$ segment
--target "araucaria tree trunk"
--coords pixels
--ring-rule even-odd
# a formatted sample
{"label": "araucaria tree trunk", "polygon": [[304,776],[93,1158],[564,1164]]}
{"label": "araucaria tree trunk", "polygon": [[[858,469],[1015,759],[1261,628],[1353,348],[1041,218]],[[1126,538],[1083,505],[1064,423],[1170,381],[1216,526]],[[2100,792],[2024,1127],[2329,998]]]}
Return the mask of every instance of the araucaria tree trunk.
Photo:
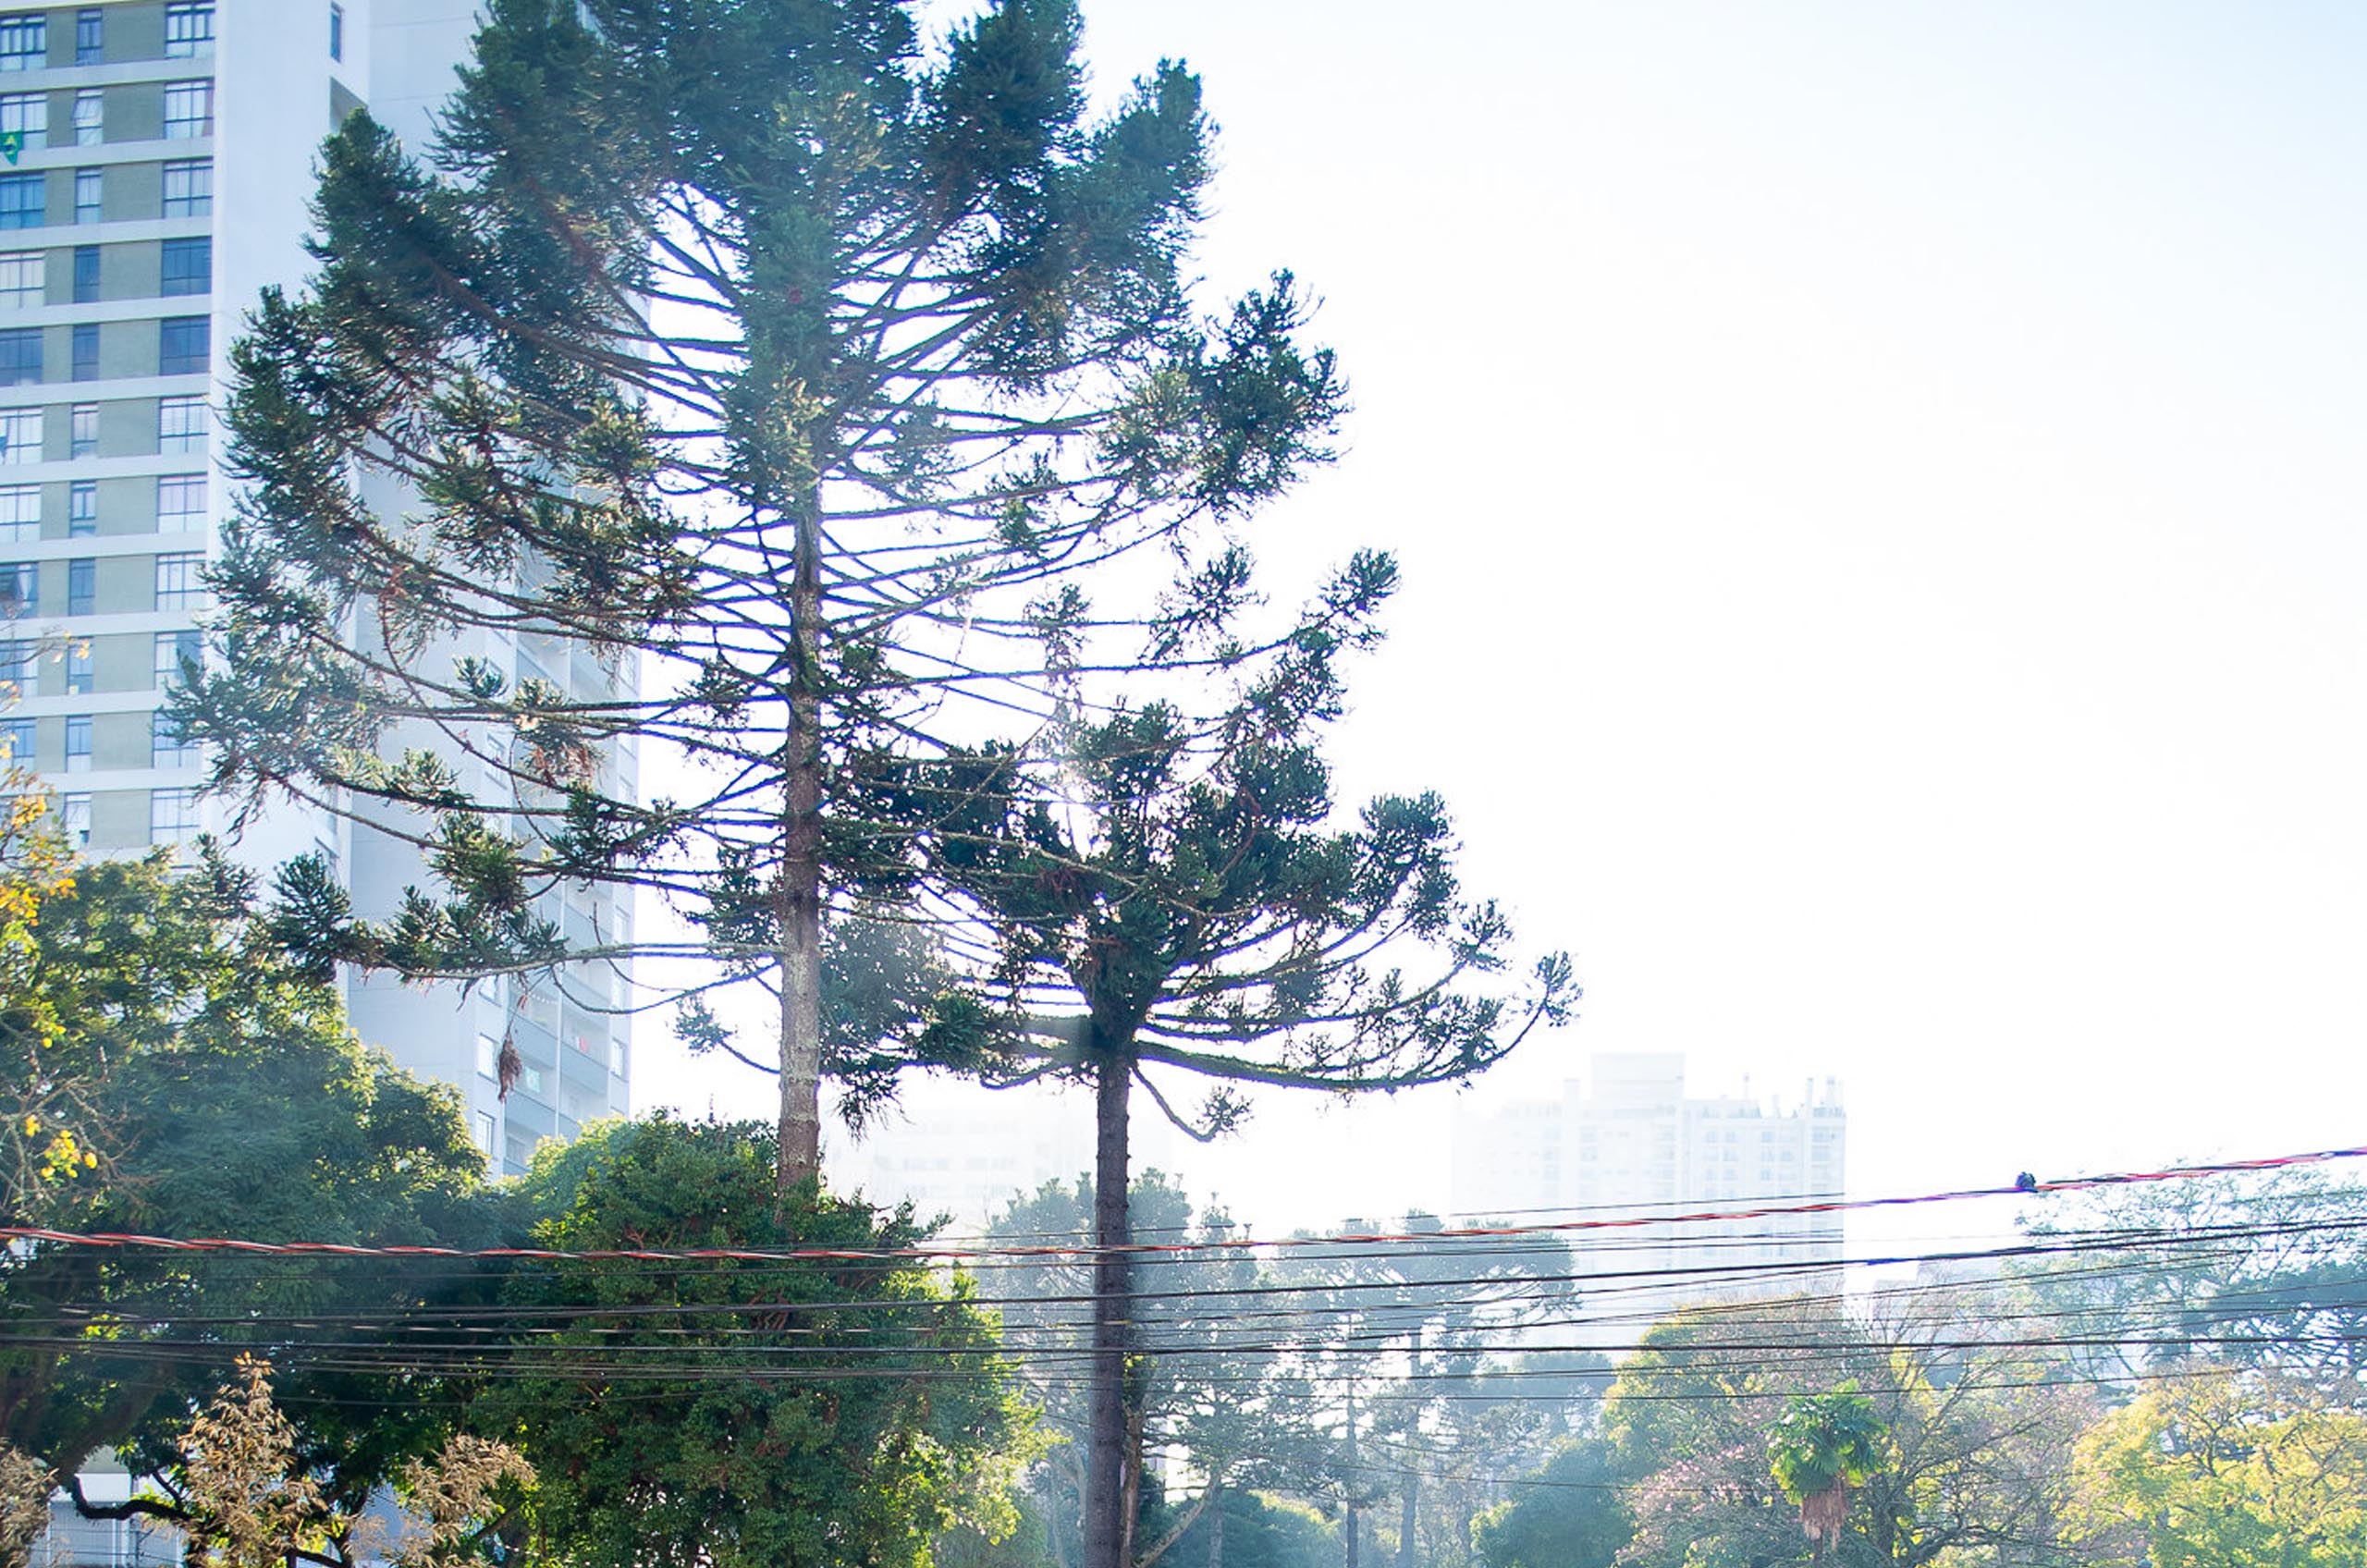
{"label": "araucaria tree trunk", "polygon": [[1126,1398],[1132,1344],[1132,1263],[1129,1207],[1129,1112],[1130,1064],[1121,1053],[1105,1050],[1098,1063],[1092,1366],[1085,1500],[1085,1568],[1131,1568],[1134,1517],[1130,1500],[1139,1496],[1134,1475],[1140,1460],[1132,1441]]}
{"label": "araucaria tree trunk", "polygon": [[811,494],[795,523],[790,611],[791,627],[789,717],[781,762],[784,782],[783,850],[779,897],[780,965],[779,1187],[783,1194],[818,1173],[820,1159],[818,1087],[821,1070],[822,908],[822,850],[821,618],[819,491]]}

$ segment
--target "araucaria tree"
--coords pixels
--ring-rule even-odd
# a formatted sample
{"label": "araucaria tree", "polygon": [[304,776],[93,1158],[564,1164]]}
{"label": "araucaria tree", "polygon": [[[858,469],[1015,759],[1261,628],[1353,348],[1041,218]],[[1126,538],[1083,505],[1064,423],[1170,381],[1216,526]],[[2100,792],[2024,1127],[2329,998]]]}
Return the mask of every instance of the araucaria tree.
{"label": "araucaria tree", "polygon": [[[1209,1137],[1241,1119],[1245,1086],[1347,1094],[1462,1081],[1493,1064],[1539,1025],[1561,1021],[1576,996],[1569,960],[1557,954],[1509,977],[1510,926],[1495,904],[1466,896],[1453,870],[1454,836],[1435,795],[1380,797],[1343,822],[1318,741],[1344,704],[1339,659],[1378,637],[1375,618],[1397,582],[1392,559],[1360,552],[1299,611],[1266,626],[1245,553],[1234,548],[1192,566],[1154,619],[1148,645],[1129,656],[1110,634],[1054,638],[1059,721],[1027,752],[977,751],[928,770],[919,794],[938,810],[930,887],[975,925],[977,974],[1000,1031],[987,1075],[1001,1083],[1053,1078],[1090,1084],[1096,1095],[1095,1277],[1085,1568],[1128,1568],[1139,1452],[1127,1384],[1133,1327],[1127,1150],[1133,1092],[1138,1085],[1187,1133]],[[1197,653],[1213,668],[1164,688],[1100,675]],[[1180,1109],[1160,1079],[1205,1086],[1200,1105]]]}
{"label": "araucaria tree", "polygon": [[[826,947],[876,915],[894,933],[915,870],[911,822],[877,815],[878,783],[960,744],[1039,724],[1042,619],[1073,603],[1062,580],[1244,512],[1318,457],[1341,399],[1330,356],[1297,346],[1302,312],[1286,276],[1210,321],[1196,312],[1178,268],[1197,221],[1209,136],[1194,76],[1163,64],[1103,119],[1088,115],[1073,0],[1006,0],[926,49],[909,0],[495,0],[424,162],[359,114],[328,144],[317,203],[319,275],[301,297],[267,296],[234,356],[230,467],[246,484],[215,586],[226,612],[215,656],[178,710],[234,791],[295,794],[420,843],[441,877],[386,922],[358,923],[316,865],[283,877],[292,936],[321,957],[432,977],[565,978],[561,962],[674,955],[720,963],[685,989],[736,985],[770,991],[781,1085],[779,1176],[785,1187],[816,1170],[818,1077],[838,1066],[864,1099],[900,1064],[875,1038],[975,1039],[924,1013],[945,1001],[892,985],[865,993],[889,1011],[832,1033],[823,1001]],[[604,881],[657,888],[696,928],[677,946],[561,932],[535,902],[554,887]],[[533,671],[601,665],[618,672],[613,697],[584,696]],[[628,746],[656,790],[641,800],[610,764]],[[718,1044],[724,1010],[697,1007],[689,1032]]]}

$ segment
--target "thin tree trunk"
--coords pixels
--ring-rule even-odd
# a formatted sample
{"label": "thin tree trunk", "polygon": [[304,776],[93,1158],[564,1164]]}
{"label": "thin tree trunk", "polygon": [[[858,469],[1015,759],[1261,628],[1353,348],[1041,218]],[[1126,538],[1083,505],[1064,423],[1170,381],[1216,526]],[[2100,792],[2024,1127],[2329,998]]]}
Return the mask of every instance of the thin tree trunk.
{"label": "thin tree trunk", "polygon": [[784,1194],[818,1172],[822,950],[821,929],[821,660],[818,493],[803,496],[795,526],[795,556],[790,602],[793,646],[789,726],[782,756],[785,778],[784,840],[779,902],[780,961],[779,1190]]}
{"label": "thin tree trunk", "polygon": [[1400,1539],[1397,1555],[1398,1568],[1413,1568],[1415,1558],[1415,1538],[1417,1521],[1418,1476],[1411,1473],[1413,1461],[1409,1451],[1407,1462],[1409,1473],[1405,1477],[1401,1504]]}
{"label": "thin tree trunk", "polygon": [[1358,1504],[1361,1483],[1358,1471],[1357,1417],[1355,1381],[1352,1376],[1347,1386],[1347,1427],[1346,1446],[1348,1476],[1345,1490],[1346,1504],[1343,1525],[1343,1536],[1345,1550],[1344,1568],[1358,1568],[1359,1557],[1358,1525]]}
{"label": "thin tree trunk", "polygon": [[1119,1052],[1101,1052],[1097,1088],[1093,1334],[1085,1501],[1085,1568],[1131,1568],[1133,1521],[1126,1505],[1138,1456],[1130,1454],[1126,1387],[1131,1340],[1131,1236],[1128,1195],[1130,1065]]}

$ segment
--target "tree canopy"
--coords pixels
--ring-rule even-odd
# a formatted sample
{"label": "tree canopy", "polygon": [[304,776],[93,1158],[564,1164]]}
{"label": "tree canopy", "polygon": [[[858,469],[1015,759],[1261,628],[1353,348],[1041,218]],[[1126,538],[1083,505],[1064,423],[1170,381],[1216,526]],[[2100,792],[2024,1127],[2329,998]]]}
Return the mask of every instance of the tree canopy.
{"label": "tree canopy", "polygon": [[[1228,526],[1320,458],[1343,397],[1331,356],[1298,341],[1306,305],[1286,276],[1208,317],[1194,306],[1184,268],[1210,164],[1197,80],[1162,63],[1105,116],[1088,110],[1073,0],[1004,0],[936,41],[906,1],[494,0],[434,148],[404,149],[362,113],[329,141],[316,204],[318,277],[300,296],[267,294],[233,357],[229,467],[244,484],[214,586],[225,612],[213,660],[179,700],[181,722],[210,745],[218,787],[344,808],[424,851],[438,875],[387,922],[357,922],[317,865],[292,870],[282,891],[321,958],[462,978],[506,970],[559,987],[584,982],[561,962],[695,957],[718,966],[685,986],[693,1044],[727,1045],[739,1009],[705,1005],[719,987],[759,998],[777,1039],[784,1182],[816,1165],[816,1079],[834,1068],[866,1105],[900,1064],[875,1038],[826,1030],[827,933],[849,920],[908,920],[912,834],[949,805],[913,798],[908,763],[1046,722],[1042,645],[1162,614],[1096,609],[1072,579]],[[693,935],[567,934],[551,913],[557,888],[606,882],[658,889]],[[631,756],[656,788],[627,787]]]}
{"label": "tree canopy", "polygon": [[[960,1291],[942,1288],[917,1261],[855,1256],[841,1265],[720,1261],[698,1268],[576,1259],[523,1264],[507,1272],[498,1301],[518,1329],[469,1412],[471,1425],[512,1445],[539,1474],[533,1510],[535,1549],[586,1568],[831,1568],[845,1562],[924,1568],[932,1538],[959,1524],[998,1539],[1016,1525],[1011,1493],[1033,1451],[1030,1416],[1019,1402],[992,1321]],[[728,1246],[895,1255],[921,1239],[909,1217],[817,1194],[782,1206],[774,1192],[772,1131],[762,1124],[690,1124],[663,1120],[595,1126],[570,1145],[546,1145],[524,1183],[533,1244],[560,1251]]]}
{"label": "tree canopy", "polygon": [[[101,1113],[83,1175],[51,1185],[33,1212],[58,1228],[364,1243],[489,1242],[496,1219],[481,1188],[484,1157],[468,1141],[454,1092],[414,1080],[352,1037],[330,985],[279,957],[243,876],[215,860],[185,876],[155,858],[81,864],[43,896],[9,957],[8,1037],[43,1042],[39,1059],[18,1053],[7,1064],[9,1093],[22,1096],[29,1070],[79,1082]],[[326,1260],[303,1269],[206,1254],[104,1253],[36,1243],[0,1267],[0,1435],[64,1471],[102,1444],[162,1453],[191,1401],[239,1344],[270,1342],[287,1315],[415,1300],[374,1265]],[[365,1489],[408,1440],[402,1423],[328,1418],[314,1437]],[[323,1398],[338,1391],[333,1377],[307,1390]],[[116,1325],[103,1336],[86,1332],[94,1320]]]}

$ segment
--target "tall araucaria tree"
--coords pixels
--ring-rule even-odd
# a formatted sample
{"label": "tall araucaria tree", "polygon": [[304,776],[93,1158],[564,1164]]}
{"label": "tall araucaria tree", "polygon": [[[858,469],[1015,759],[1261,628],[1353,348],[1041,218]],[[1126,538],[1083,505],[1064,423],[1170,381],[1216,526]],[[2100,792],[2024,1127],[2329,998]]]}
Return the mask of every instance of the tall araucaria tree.
{"label": "tall araucaria tree", "polygon": [[[1180,267],[1199,220],[1209,131],[1192,74],[1163,63],[1104,118],[1088,114],[1073,0],[1007,0],[926,48],[910,0],[495,0],[423,162],[360,114],[328,142],[316,204],[318,276],[300,296],[266,295],[233,357],[230,469],[245,483],[213,585],[225,610],[209,661],[176,711],[214,751],[214,783],[254,800],[284,791],[417,843],[438,875],[386,921],[359,922],[316,863],[282,876],[291,939],[318,957],[435,978],[518,977],[564,986],[562,963],[656,956],[708,961],[683,1024],[694,1045],[726,1043],[705,991],[734,985],[770,992],[781,1082],[779,1177],[786,1189],[818,1162],[817,1079],[836,1067],[863,1105],[901,1064],[877,1037],[975,1043],[960,999],[899,982],[916,823],[875,815],[877,777],[1043,721],[1041,633],[1080,630],[1065,579],[1237,518],[1320,458],[1342,400],[1330,355],[1298,346],[1303,312],[1287,275],[1210,320],[1195,311]],[[656,888],[695,927],[676,944],[568,933],[536,913],[539,894],[599,882]],[[826,952],[839,933],[869,932],[857,1005],[834,1031],[824,1003]],[[614,697],[566,693],[513,654],[616,671]],[[610,764],[628,746],[664,795],[638,800]]]}
{"label": "tall araucaria tree", "polygon": [[[1491,1066],[1539,1025],[1561,1022],[1576,997],[1568,958],[1552,954],[1508,980],[1512,932],[1501,910],[1462,891],[1449,815],[1436,795],[1381,796],[1343,822],[1318,742],[1345,704],[1339,660],[1379,638],[1375,618],[1397,582],[1390,557],[1361,551],[1298,612],[1267,625],[1246,552],[1234,548],[1196,566],[1161,603],[1146,646],[1121,655],[1111,631],[1059,639],[1052,658],[1061,720],[1026,751],[979,750],[924,771],[919,798],[939,809],[926,898],[947,900],[949,925],[973,921],[972,964],[1002,1034],[982,1077],[1002,1084],[1050,1078],[1091,1084],[1096,1094],[1095,1270],[1084,1568],[1131,1568],[1140,1414],[1130,1407],[1128,1362],[1134,1348],[1128,1171],[1131,1098],[1137,1085],[1187,1133],[1209,1138],[1241,1121],[1245,1085],[1351,1095],[1462,1081]],[[1153,665],[1205,650],[1218,672],[1163,683],[1108,680],[1101,670]],[[1160,1079],[1207,1086],[1198,1108],[1180,1108]]]}

